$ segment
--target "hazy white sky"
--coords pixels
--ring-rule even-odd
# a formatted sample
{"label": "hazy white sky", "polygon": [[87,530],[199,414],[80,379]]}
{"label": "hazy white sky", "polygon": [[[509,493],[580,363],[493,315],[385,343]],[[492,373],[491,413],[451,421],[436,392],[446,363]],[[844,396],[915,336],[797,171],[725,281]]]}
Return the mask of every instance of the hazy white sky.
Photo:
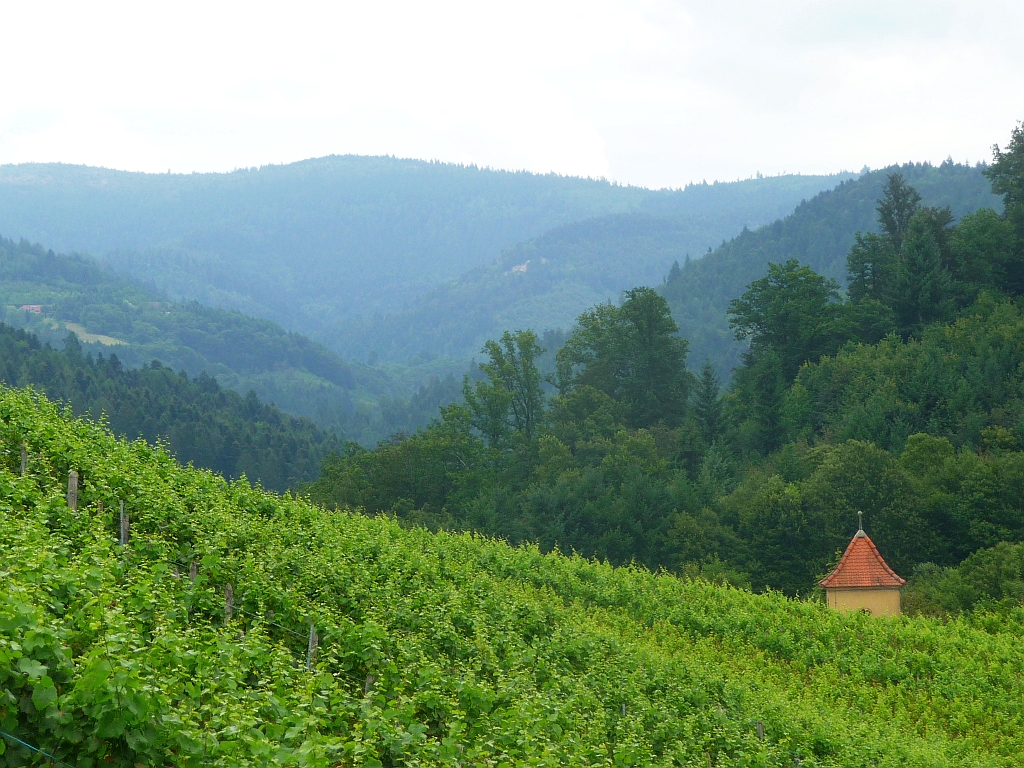
{"label": "hazy white sky", "polygon": [[680,186],[692,180],[745,178],[757,172],[826,172],[914,160],[988,160],[992,142],[1005,143],[1014,124],[1024,118],[1024,3],[1020,0],[744,0],[658,2],[605,0],[486,2],[247,2],[15,3],[0,4],[0,23],[5,31],[0,53],[0,162],[59,161],[147,171],[226,170],[337,153],[383,154],[594,176],[649,186]]}

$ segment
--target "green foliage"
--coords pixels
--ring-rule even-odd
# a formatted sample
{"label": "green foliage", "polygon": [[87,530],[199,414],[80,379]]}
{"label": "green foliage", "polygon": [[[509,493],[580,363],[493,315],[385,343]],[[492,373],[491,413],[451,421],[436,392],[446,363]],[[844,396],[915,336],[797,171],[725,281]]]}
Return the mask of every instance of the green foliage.
{"label": "green foliage", "polygon": [[463,393],[466,404],[472,415],[470,423],[487,438],[492,445],[498,446],[512,435],[528,440],[534,436],[542,416],[544,399],[541,387],[541,377],[535,362],[545,351],[537,342],[537,336],[531,331],[519,331],[512,333],[506,331],[499,342],[488,341],[483,350],[489,355],[489,361],[478,365],[487,378],[471,387],[468,375],[464,380]]}
{"label": "green foliage", "polygon": [[1024,435],[1024,404],[1021,393],[1024,358],[1024,313],[1017,303],[985,296],[951,326],[936,325],[926,329],[921,338],[904,341],[893,335],[876,346],[861,345],[845,347],[838,354],[802,369],[785,401],[790,435],[827,434],[831,440],[861,439],[871,441],[886,449],[901,450],[909,434],[922,431],[947,438],[957,447],[983,447],[982,429],[996,426]]}
{"label": "green foliage", "polygon": [[786,423],[784,406],[787,389],[781,356],[777,350],[768,347],[755,355],[747,354],[744,366],[735,373],[731,391],[726,400],[729,419],[732,423],[732,440],[743,453],[753,453],[760,456],[766,456],[780,447],[786,437]]}
{"label": "green foliage", "polygon": [[648,427],[658,423],[676,427],[684,415],[692,378],[686,369],[687,342],[676,335],[678,330],[662,297],[649,288],[638,288],[625,292],[625,299],[621,306],[601,305],[579,317],[576,330],[556,355],[559,391],[564,395],[582,387],[594,387],[620,402],[626,410],[626,422],[631,428]]}
{"label": "green foliage", "polygon": [[[923,204],[940,209],[948,206],[956,218],[983,208],[1001,209],[999,198],[993,195],[982,166],[971,167],[948,162],[939,166],[912,164],[867,173],[808,199],[787,217],[755,230],[743,232],[706,255],[683,266],[677,279],[669,281],[660,289],[668,301],[682,335],[690,341],[692,354],[702,360],[709,356],[724,379],[741,364],[744,345],[735,340],[728,324],[727,310],[731,301],[740,297],[749,284],[765,276],[767,263],[782,264],[794,259],[826,278],[843,282],[847,277],[847,257],[857,242],[857,233],[872,233],[865,238],[877,236],[877,206],[892,173],[897,173],[921,195]],[[872,343],[880,337],[862,339]]]}
{"label": "green foliage", "polygon": [[[802,366],[819,362],[853,341],[872,345],[888,334],[906,339],[936,332],[937,324],[951,321],[974,301],[990,302],[1010,285],[1004,281],[1010,263],[1006,223],[990,210],[966,216],[961,226],[953,227],[950,208],[921,208],[919,195],[899,173],[891,174],[878,208],[881,235],[859,233],[847,259],[850,282],[849,301],[840,302],[838,285],[792,259],[783,265],[769,264],[769,275],[753,282],[742,296],[732,302],[729,311],[737,339],[750,339],[750,347],[734,380],[731,408],[737,427],[736,443],[744,450],[766,455],[781,446],[786,431],[807,437],[821,431],[830,411],[841,410],[862,437],[879,427],[878,418],[900,430],[895,442],[908,434],[905,424],[892,425],[887,414],[873,413],[875,420],[866,422],[835,400],[825,404],[800,381],[792,390],[787,408],[784,389],[794,380]],[[866,383],[858,369],[865,395],[875,398],[888,390],[879,379],[893,377],[887,373]],[[845,385],[838,378],[823,384],[834,392]],[[936,364],[947,373],[953,367],[944,359]],[[934,405],[914,392],[912,400]],[[918,422],[915,430],[933,430]]]}
{"label": "green foliage", "polygon": [[[453,405],[434,426],[374,450],[330,459],[308,492],[319,503],[390,513],[409,524],[472,530],[625,563],[632,561],[687,573],[717,562],[755,587],[807,594],[854,531],[857,511],[865,512],[873,537],[896,570],[909,573],[922,562],[953,565],[977,550],[1004,541],[1024,541],[1024,458],[1014,437],[1024,426],[1019,396],[1024,355],[1015,345],[1024,337],[1024,313],[1013,301],[987,302],[952,326],[930,326],[921,340],[901,341],[895,334],[876,346],[856,345],[804,367],[788,388],[772,348],[743,369],[725,403],[728,426],[717,439],[705,429],[718,401],[713,369],[705,365],[694,408],[678,427],[664,420],[641,429],[629,424],[629,402],[601,390],[602,357],[590,358],[591,378],[581,378],[552,400],[534,439],[494,439],[468,409]],[[606,305],[593,314],[612,317]]]}
{"label": "green foliage", "polygon": [[[955,313],[957,300],[971,300],[981,288],[994,286],[991,282],[984,282],[984,277],[993,278],[994,268],[1002,259],[987,247],[981,260],[987,266],[983,274],[974,270],[979,259],[969,259],[970,264],[961,264],[956,256],[971,255],[954,252],[950,244],[952,214],[949,208],[923,208],[919,206],[921,197],[900,173],[890,174],[884,194],[878,205],[878,217],[882,235],[858,234],[847,261],[851,301],[855,304],[868,301],[888,308],[892,314],[892,327],[905,337],[918,334],[927,324],[951,319]],[[991,247],[991,238],[985,245]]]}
{"label": "green foliage", "polygon": [[232,373],[240,377],[274,369],[295,369],[349,391],[356,385],[353,367],[319,345],[264,320],[202,306],[195,302],[169,303],[164,296],[103,269],[91,259],[75,254],[57,254],[25,241],[0,240],[0,273],[3,278],[1,299],[7,312],[24,321],[24,313],[16,308],[23,304],[43,304],[43,316],[30,316],[32,329],[44,332],[60,323],[76,323],[91,333],[105,335],[125,343],[115,347],[128,364],[160,357],[166,365],[187,370],[195,375],[205,370],[212,375]]}
{"label": "green foliage", "polygon": [[1011,249],[1010,262],[1013,266],[1006,270],[1009,289],[1018,294],[1024,294],[1024,222],[1024,126],[1018,125],[1012,130],[1010,144],[1003,150],[997,145],[993,147],[994,159],[992,166],[985,173],[991,181],[995,193],[1003,196],[1005,220],[1013,230],[1015,237]]}
{"label": "green foliage", "polygon": [[1014,257],[1013,250],[1014,236],[1012,227],[1005,217],[1000,217],[992,209],[982,209],[962,218],[952,233],[949,242],[951,258],[950,271],[954,287],[960,290],[954,297],[958,305],[966,306],[976,299],[979,292],[987,286],[995,286],[1019,296],[1023,287],[1019,281],[1019,264]]}
{"label": "green foliage", "polygon": [[[698,383],[685,369],[686,342],[678,337],[665,300],[649,289],[630,290],[619,307],[605,302],[585,313],[555,357],[559,393],[528,437],[516,423],[511,406],[518,365],[513,335],[487,345],[486,378],[466,390],[468,408],[451,407],[441,422],[377,452],[333,459],[309,491],[320,503],[394,514],[407,523],[480,531],[516,542],[688,573],[723,567],[733,582],[807,595],[849,539],[857,511],[866,512],[874,539],[897,570],[907,573],[923,562],[953,565],[981,548],[1024,539],[1017,436],[1024,433],[1023,380],[1024,315],[1014,300],[995,293],[1008,264],[1012,233],[1005,218],[988,209],[969,214],[953,227],[950,208],[925,208],[907,177],[890,173],[876,209],[882,234],[858,234],[848,257],[853,288],[845,301],[836,282],[793,260],[774,265],[730,306],[736,337],[749,340],[749,350],[723,399],[713,367],[705,364]],[[421,485],[435,490],[418,497],[404,480],[388,480],[394,469],[436,479]],[[950,164],[934,171],[939,178],[960,173]]]}
{"label": "green foliage", "polygon": [[909,231],[912,219],[919,208],[922,198],[915,188],[909,185],[903,175],[897,172],[889,175],[878,208],[879,227],[895,252],[900,252],[903,247],[903,242]]}
{"label": "green foliage", "polygon": [[1024,544],[1002,542],[993,547],[977,551],[968,557],[959,566],[941,567],[931,563],[922,563],[915,570],[903,597],[905,609],[913,615],[947,615],[975,610],[1012,615],[1024,601]]}
{"label": "green foliage", "polygon": [[706,445],[710,446],[719,440],[723,434],[725,425],[720,383],[716,372],[710,360],[706,360],[701,368],[695,384],[692,399],[692,408],[695,422],[701,437]]}
{"label": "green foliage", "polygon": [[[0,390],[0,564],[0,728],[78,767],[149,765],[597,765],[1014,766],[1024,748],[1019,692],[1024,666],[1017,613],[999,622],[978,618],[880,620],[828,611],[822,606],[600,563],[504,545],[478,537],[402,529],[386,520],[328,511],[176,464],[163,450],[117,440],[91,423],[70,420],[27,391]],[[119,548],[112,511],[123,500],[132,518],[130,543]],[[62,497],[70,467],[82,474],[79,512],[70,512]],[[306,653],[310,623],[319,631],[319,652],[307,672]],[[9,742],[2,759],[15,766],[32,758]],[[18,476],[19,445],[29,444],[29,472]],[[234,615],[224,619],[224,587],[234,586]],[[724,572],[710,561],[707,573]]]}
{"label": "green foliage", "polygon": [[316,428],[311,421],[286,415],[273,406],[261,403],[252,391],[245,397],[220,387],[215,379],[203,373],[194,380],[155,361],[136,370],[126,370],[117,355],[84,355],[75,335],[70,335],[62,352],[40,344],[34,336],[0,323],[0,380],[14,386],[32,385],[52,399],[66,402],[76,413],[105,418],[114,433],[144,438],[152,443],[161,440],[180,461],[211,469],[230,478],[245,476],[279,492],[315,478],[324,455],[339,449],[339,439]]}
{"label": "green foliage", "polygon": [[790,382],[804,363],[835,351],[843,340],[837,332],[836,323],[840,311],[838,283],[823,277],[793,259],[781,265],[769,264],[768,276],[753,282],[741,297],[731,302],[729,310],[730,323],[738,340],[749,339],[751,357],[755,358],[769,349],[777,353],[784,380]]}

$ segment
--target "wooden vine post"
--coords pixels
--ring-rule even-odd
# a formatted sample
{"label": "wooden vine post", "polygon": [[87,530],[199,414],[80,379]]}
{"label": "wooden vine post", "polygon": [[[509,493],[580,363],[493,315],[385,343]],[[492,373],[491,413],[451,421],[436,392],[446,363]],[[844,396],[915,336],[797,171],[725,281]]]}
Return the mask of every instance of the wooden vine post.
{"label": "wooden vine post", "polygon": [[77,471],[71,470],[68,477],[67,503],[71,511],[77,511],[78,505],[78,481],[79,479]]}
{"label": "wooden vine post", "polygon": [[123,501],[119,501],[119,530],[120,534],[119,538],[120,544],[123,547],[127,546],[129,539],[130,531],[129,527],[130,523],[128,514],[125,510]]}
{"label": "wooden vine post", "polygon": [[318,647],[318,636],[314,625],[311,624],[308,644],[307,657],[307,671],[312,671],[315,660]]}
{"label": "wooden vine post", "polygon": [[229,582],[225,587],[224,591],[225,605],[225,624],[229,623],[233,616],[233,587]]}
{"label": "wooden vine post", "polygon": [[191,582],[194,583],[197,577],[198,569],[196,562],[192,561],[189,567],[189,577]]}
{"label": "wooden vine post", "polygon": [[21,476],[25,476],[27,473],[28,456],[26,443],[22,441],[21,448]]}

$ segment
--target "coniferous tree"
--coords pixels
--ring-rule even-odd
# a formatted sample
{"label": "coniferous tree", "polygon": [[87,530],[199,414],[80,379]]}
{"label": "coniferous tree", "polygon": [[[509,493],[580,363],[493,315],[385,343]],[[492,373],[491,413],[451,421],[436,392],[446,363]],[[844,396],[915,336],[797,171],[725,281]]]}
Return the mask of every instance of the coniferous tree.
{"label": "coniferous tree", "polygon": [[893,297],[893,307],[899,331],[905,338],[918,333],[927,323],[948,319],[952,313],[951,299],[952,287],[950,277],[943,264],[943,232],[951,217],[948,210],[921,209],[913,217],[903,238],[903,245],[895,278]]}
{"label": "coniferous tree", "polygon": [[674,260],[672,265],[668,274],[665,281],[668,282],[672,282],[676,280],[681,276],[682,272],[678,260]]}
{"label": "coniferous tree", "polygon": [[724,426],[723,411],[719,380],[716,372],[710,360],[706,360],[700,370],[694,390],[693,405],[693,416],[701,436],[708,447],[718,441],[722,434]]}
{"label": "coniferous tree", "polygon": [[922,198],[915,188],[909,185],[903,175],[899,173],[889,174],[883,197],[878,204],[879,223],[883,232],[890,242],[895,252],[899,253],[912,218],[918,208]]}

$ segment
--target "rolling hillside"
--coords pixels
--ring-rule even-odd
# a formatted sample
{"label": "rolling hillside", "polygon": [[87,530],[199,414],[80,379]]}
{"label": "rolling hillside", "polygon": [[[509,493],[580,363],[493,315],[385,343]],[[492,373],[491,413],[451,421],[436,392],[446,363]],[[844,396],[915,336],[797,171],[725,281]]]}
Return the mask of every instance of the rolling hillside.
{"label": "rolling hillside", "polygon": [[[165,366],[195,377],[205,372],[222,386],[244,395],[253,389],[262,400],[275,403],[288,413],[313,418],[321,428],[371,444],[397,430],[413,428],[434,415],[439,400],[447,402],[457,385],[444,379],[445,369],[438,366],[432,379],[429,365],[415,374],[396,368],[390,372],[342,360],[338,355],[294,332],[288,332],[271,321],[249,317],[237,312],[207,307],[195,302],[172,302],[156,290],[106,269],[86,256],[58,254],[30,243],[0,239],[0,318],[11,326],[24,328],[60,347],[70,330],[75,332],[87,353],[113,355],[127,368],[137,368],[157,359]],[[38,308],[39,312],[21,309],[25,305]]]}
{"label": "rolling hillside", "polygon": [[678,273],[673,271],[662,290],[684,337],[690,339],[690,359],[698,363],[710,357],[725,380],[738,364],[744,347],[733,339],[726,317],[729,302],[742,294],[748,284],[766,274],[768,262],[781,263],[793,258],[846,285],[846,258],[857,232],[873,232],[877,230],[876,207],[888,174],[899,170],[923,197],[922,205],[939,207],[950,206],[955,218],[984,207],[1002,211],[1002,200],[991,192],[991,184],[982,174],[983,166],[970,167],[948,162],[938,166],[912,164],[874,171],[824,192],[801,204],[791,215],[757,230],[746,230],[701,259],[692,261]]}
{"label": "rolling hillside", "polygon": [[831,177],[773,177],[732,183],[692,185],[679,192],[652,194],[638,212],[610,215],[560,226],[506,250],[498,259],[428,293],[399,312],[338,327],[340,348],[355,356],[371,350],[391,359],[408,359],[422,349],[458,358],[478,353],[485,341],[510,328],[570,330],[581,311],[603,301],[617,301],[621,293],[638,285],[652,285],[660,282],[674,262],[701,254],[747,226],[755,226],[786,216],[798,202],[853,175],[842,174]]}
{"label": "rolling hillside", "polygon": [[[364,359],[376,347],[361,341],[367,321],[396,313],[446,283],[495,261],[503,251],[557,227],[602,216],[634,213],[657,217],[682,217],[690,238],[683,246],[703,251],[743,228],[769,222],[819,191],[835,185],[841,177],[779,177],[713,185],[694,185],[679,191],[653,191],[578,178],[505,172],[383,157],[344,156],[221,174],[139,174],[76,166],[30,164],[0,167],[0,233],[46,243],[58,250],[87,251],[174,298],[239,310],[309,336],[331,349]],[[667,254],[633,254],[628,248],[605,275],[606,257],[589,264],[587,256],[565,277],[579,294],[614,285],[613,293],[668,269]],[[576,300],[558,301],[561,288],[551,297],[538,295],[536,302],[546,306],[556,301],[559,318],[587,305]],[[472,315],[494,290],[466,304],[446,304],[447,315]],[[439,355],[443,331],[412,352]],[[398,332],[418,334],[418,327],[398,324]],[[458,356],[476,353],[471,345]]]}
{"label": "rolling hillside", "polygon": [[292,417],[261,401],[251,392],[246,396],[222,388],[206,372],[195,378],[173,371],[155,360],[137,369],[126,369],[115,354],[82,355],[82,345],[70,334],[61,350],[40,343],[36,336],[0,323],[0,380],[12,386],[30,386],[71,408],[73,413],[103,419],[115,434],[163,443],[181,463],[190,462],[236,480],[243,475],[267,488],[282,492],[316,478],[324,456],[341,448],[339,436],[318,429],[310,420]]}
{"label": "rolling hillside", "polygon": [[[1023,751],[1021,613],[998,618],[981,614],[945,621],[841,616],[816,603],[763,595],[506,545],[470,535],[434,534],[266,493],[177,464],[160,449],[120,442],[89,422],[69,420],[29,393],[0,390],[0,567],[5,587],[0,603],[0,731],[8,765],[52,758],[74,766],[117,765],[506,765],[989,766],[1016,766]],[[75,512],[65,499],[70,469],[81,475]],[[130,522],[127,543],[120,546],[116,511],[122,501]]]}

